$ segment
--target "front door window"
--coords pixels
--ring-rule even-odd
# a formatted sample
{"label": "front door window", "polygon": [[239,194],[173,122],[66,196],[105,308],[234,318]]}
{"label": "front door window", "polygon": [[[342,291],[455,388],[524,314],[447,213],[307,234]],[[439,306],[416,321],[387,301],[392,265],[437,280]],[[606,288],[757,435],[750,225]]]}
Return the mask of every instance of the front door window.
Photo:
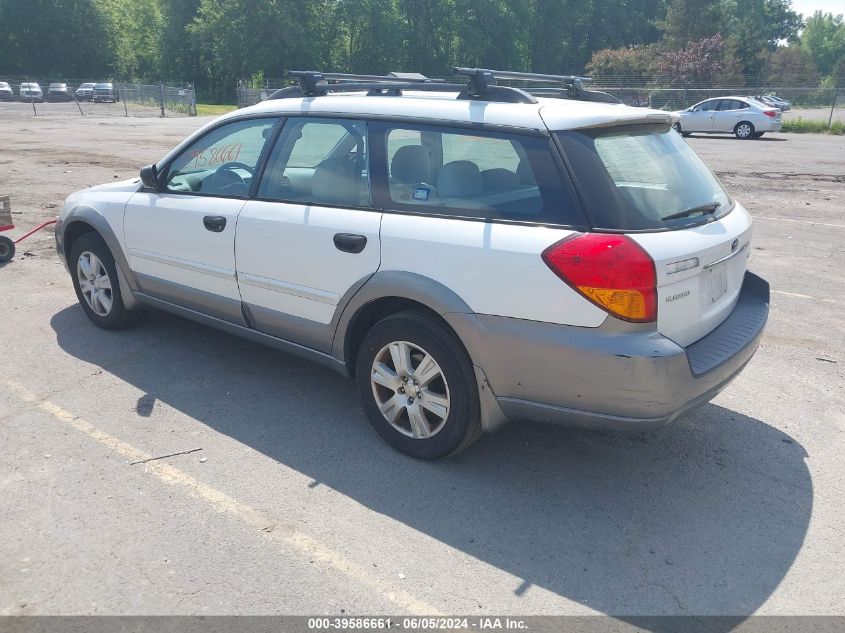
{"label": "front door window", "polygon": [[168,192],[233,197],[247,197],[261,153],[278,119],[268,118],[236,121],[222,126],[203,136],[187,148],[170,164],[165,187]]}

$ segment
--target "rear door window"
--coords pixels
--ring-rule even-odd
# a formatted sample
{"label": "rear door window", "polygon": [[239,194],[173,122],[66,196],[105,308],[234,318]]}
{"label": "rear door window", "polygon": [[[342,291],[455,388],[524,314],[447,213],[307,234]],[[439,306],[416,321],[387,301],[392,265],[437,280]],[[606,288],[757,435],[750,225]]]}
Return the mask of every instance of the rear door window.
{"label": "rear door window", "polygon": [[425,126],[381,123],[373,126],[374,157],[378,146],[378,171],[374,176],[375,203],[383,208],[421,214],[584,226],[584,222],[572,195],[562,182],[547,138],[525,135]]}

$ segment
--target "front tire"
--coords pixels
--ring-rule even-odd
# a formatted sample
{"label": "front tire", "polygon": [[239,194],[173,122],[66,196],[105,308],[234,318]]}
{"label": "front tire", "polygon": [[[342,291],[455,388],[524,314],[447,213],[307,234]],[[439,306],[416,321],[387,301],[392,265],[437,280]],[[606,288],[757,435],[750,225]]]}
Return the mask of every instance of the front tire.
{"label": "front tire", "polygon": [[98,234],[86,233],[78,238],[73,244],[70,255],[69,266],[76,295],[83,310],[94,325],[103,329],[112,330],[126,329],[136,323],[141,314],[126,309],[122,297],[114,257],[106,244]]}
{"label": "front tire", "polygon": [[407,311],[392,315],[375,324],[365,336],[359,349],[356,364],[356,384],[366,413],[372,425],[385,441],[401,452],[418,459],[436,459],[462,451],[479,438],[481,429],[478,389],[472,364],[466,352],[452,333],[438,321],[420,312]]}
{"label": "front tire", "polygon": [[734,129],[734,133],[737,138],[741,140],[747,140],[753,138],[755,131],[753,124],[747,121],[741,121],[736,125]]}
{"label": "front tire", "polygon": [[4,263],[10,261],[14,257],[16,249],[15,243],[9,238],[5,236],[0,236],[0,263]]}

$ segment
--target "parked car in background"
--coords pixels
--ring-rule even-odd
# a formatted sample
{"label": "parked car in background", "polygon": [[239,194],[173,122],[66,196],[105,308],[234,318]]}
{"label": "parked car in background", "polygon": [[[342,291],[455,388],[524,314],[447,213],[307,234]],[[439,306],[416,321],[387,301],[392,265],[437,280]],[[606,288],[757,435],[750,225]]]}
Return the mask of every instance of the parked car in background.
{"label": "parked car in background", "polygon": [[117,100],[117,94],[112,83],[96,83],[93,89],[93,102],[108,102],[115,103]]}
{"label": "parked car in background", "polygon": [[84,83],[79,86],[76,91],[76,96],[77,100],[82,101],[91,101],[93,98],[93,94],[94,88],[96,84],[92,82]]}
{"label": "parked car in background", "polygon": [[43,102],[43,92],[39,84],[34,82],[21,83],[19,90],[19,96],[21,99],[30,100],[38,102]]}
{"label": "parked car in background", "polygon": [[677,112],[680,119],[672,126],[680,133],[686,135],[693,133],[732,133],[739,139],[754,139],[762,137],[764,133],[780,131],[782,124],[782,110],[767,106],[749,97],[731,96],[705,100],[685,110]]}
{"label": "parked car in background", "polygon": [[0,100],[8,100],[14,98],[14,93],[10,85],[6,82],[0,82]]}
{"label": "parked car in background", "polygon": [[752,98],[769,107],[775,107],[785,112],[791,109],[791,103],[773,95],[759,95]]}
{"label": "parked car in background", "polygon": [[73,101],[73,96],[69,88],[67,83],[61,82],[54,82],[49,85],[46,97],[48,101]]}

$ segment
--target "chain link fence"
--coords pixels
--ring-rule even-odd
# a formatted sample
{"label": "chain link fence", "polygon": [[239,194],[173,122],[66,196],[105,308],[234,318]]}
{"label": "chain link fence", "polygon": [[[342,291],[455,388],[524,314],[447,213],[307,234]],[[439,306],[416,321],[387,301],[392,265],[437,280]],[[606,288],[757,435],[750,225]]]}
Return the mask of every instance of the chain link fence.
{"label": "chain link fence", "polygon": [[21,76],[0,76],[0,111],[31,111],[33,115],[77,116],[169,117],[178,116],[197,116],[195,90],[190,85],[174,86],[162,84],[145,84],[102,81],[89,81]]}
{"label": "chain link fence", "polygon": [[239,80],[237,87],[237,100],[238,108],[248,107],[267,99],[274,91],[293,84],[290,80],[282,79],[267,79],[262,87],[255,87],[253,83],[248,80]]}

